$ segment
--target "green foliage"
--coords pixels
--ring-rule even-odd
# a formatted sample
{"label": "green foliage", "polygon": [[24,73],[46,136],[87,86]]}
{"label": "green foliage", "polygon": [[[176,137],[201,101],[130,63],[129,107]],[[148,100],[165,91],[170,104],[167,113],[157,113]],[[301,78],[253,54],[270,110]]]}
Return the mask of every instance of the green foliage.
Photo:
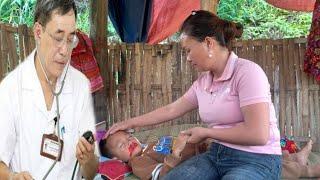
{"label": "green foliage", "polygon": [[287,11],[276,8],[270,5],[263,0],[221,0],[218,9],[218,14],[221,18],[241,23],[244,27],[243,39],[267,39],[276,39],[297,37],[304,36],[308,34],[311,23],[312,13],[307,13],[291,11]]}
{"label": "green foliage", "polygon": [[[88,34],[89,34],[90,30],[89,18],[90,14],[89,1],[90,0],[77,0],[76,3],[78,11],[78,15],[77,26],[80,30]],[[119,36],[118,36],[116,31],[113,26],[110,19],[108,17],[108,23],[107,27],[108,33],[108,41],[111,42],[115,42],[113,41],[119,42],[120,40]]]}
{"label": "green foliage", "polygon": [[[308,34],[311,23],[312,13],[306,13],[282,10],[275,8],[268,4],[263,0],[221,0],[218,9],[218,15],[223,18],[226,19],[241,23],[244,27],[243,39],[269,38],[274,39],[305,36]],[[37,0],[0,0],[0,22],[10,23],[15,25],[22,24],[27,24],[30,28],[33,24],[33,14],[35,2]],[[78,10],[78,16],[77,25],[79,29],[87,33],[90,31],[89,22],[89,0],[77,0],[76,3]],[[107,27],[109,42],[120,41],[120,39],[115,30],[109,18]],[[178,39],[176,34],[168,39],[175,41]]]}
{"label": "green foliage", "polygon": [[76,0],[77,12],[77,28],[84,32],[88,34],[90,32],[89,17],[89,1],[87,0],[78,0],[77,2]]}
{"label": "green foliage", "polygon": [[33,23],[33,12],[35,1],[36,0],[0,0],[0,20],[1,22],[10,23],[15,25],[20,24],[26,24],[30,27]]}
{"label": "green foliage", "polygon": [[[23,24],[27,24],[27,26],[32,27],[33,23],[33,18],[34,8],[36,0],[0,0],[0,22],[9,23],[15,25]],[[76,3],[77,8],[78,12],[77,19],[77,27],[82,31],[88,34],[90,30],[89,19],[89,0],[77,0]],[[119,41],[119,38],[115,30],[112,25],[112,23],[108,23],[108,33],[110,41]],[[110,19],[109,22],[111,22]]]}

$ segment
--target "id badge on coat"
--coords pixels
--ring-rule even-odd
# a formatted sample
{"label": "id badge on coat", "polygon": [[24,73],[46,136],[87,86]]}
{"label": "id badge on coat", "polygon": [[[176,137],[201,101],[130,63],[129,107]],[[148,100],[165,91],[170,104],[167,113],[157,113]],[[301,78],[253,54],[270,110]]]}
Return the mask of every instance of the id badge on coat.
{"label": "id badge on coat", "polygon": [[53,160],[57,160],[56,159],[59,154],[59,149],[60,151],[60,155],[58,159],[59,162],[61,160],[63,145],[63,140],[60,139],[61,145],[61,149],[58,141],[58,137],[54,134],[44,134],[42,138],[42,140],[40,154],[41,155],[45,157],[49,158]]}

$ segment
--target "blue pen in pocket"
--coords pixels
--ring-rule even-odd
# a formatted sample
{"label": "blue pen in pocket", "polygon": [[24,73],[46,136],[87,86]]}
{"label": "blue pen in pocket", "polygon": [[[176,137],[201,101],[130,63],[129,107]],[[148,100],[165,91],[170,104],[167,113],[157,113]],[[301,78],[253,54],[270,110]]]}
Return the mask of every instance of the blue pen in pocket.
{"label": "blue pen in pocket", "polygon": [[61,138],[64,139],[65,128],[64,125],[61,129]]}

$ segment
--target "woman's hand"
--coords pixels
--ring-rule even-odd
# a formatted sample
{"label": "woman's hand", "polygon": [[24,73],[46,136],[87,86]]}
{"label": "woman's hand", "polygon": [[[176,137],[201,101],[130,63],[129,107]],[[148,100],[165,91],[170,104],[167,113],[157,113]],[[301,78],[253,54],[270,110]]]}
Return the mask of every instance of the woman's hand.
{"label": "woman's hand", "polygon": [[133,123],[131,123],[133,119],[129,119],[129,120],[119,122],[112,125],[111,128],[110,127],[106,134],[106,138],[109,134],[114,134],[116,132],[120,130],[125,130],[133,128]]}
{"label": "woman's hand", "polygon": [[207,137],[208,139],[208,128],[199,127],[195,127],[184,131],[179,132],[182,134],[188,135],[189,136],[188,141],[188,143],[198,143],[206,139]]}
{"label": "woman's hand", "polygon": [[175,140],[172,152],[173,155],[178,158],[181,156],[181,153],[184,149],[188,140],[189,136],[184,134],[181,134],[181,132]]}

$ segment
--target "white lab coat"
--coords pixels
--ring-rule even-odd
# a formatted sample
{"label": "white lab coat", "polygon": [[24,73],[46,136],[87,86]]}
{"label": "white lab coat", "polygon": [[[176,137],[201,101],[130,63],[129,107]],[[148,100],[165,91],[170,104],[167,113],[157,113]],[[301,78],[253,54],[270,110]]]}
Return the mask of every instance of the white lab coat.
{"label": "white lab coat", "polygon": [[[41,87],[40,82],[36,73],[34,61],[35,50],[20,65],[3,79],[0,86],[0,160],[7,164],[12,171],[17,172],[26,171],[30,172],[34,179],[42,179],[45,174],[54,161],[40,155],[40,150],[42,135],[53,133],[54,125],[53,119],[56,115],[56,100],[54,99],[51,111],[47,111],[43,93]],[[64,144],[61,162],[58,162],[49,175],[47,179],[69,179],[71,178],[76,158],[75,154],[76,150],[76,145],[80,136],[87,130],[95,131],[95,121],[89,84],[88,80],[81,72],[70,66],[66,77],[65,84],[59,99],[59,107],[61,116],[60,123],[60,131],[63,127],[65,132],[60,135],[63,137]],[[58,78],[56,89],[60,89],[62,78]],[[64,70],[61,77],[65,74]]]}

